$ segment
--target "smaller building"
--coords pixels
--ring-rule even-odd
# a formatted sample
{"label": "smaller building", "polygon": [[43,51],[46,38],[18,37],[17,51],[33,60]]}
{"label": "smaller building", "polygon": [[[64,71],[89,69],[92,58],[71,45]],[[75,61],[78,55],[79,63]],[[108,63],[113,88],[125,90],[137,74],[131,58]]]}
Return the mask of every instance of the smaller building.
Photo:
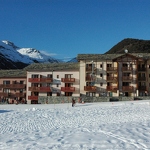
{"label": "smaller building", "polygon": [[0,70],[0,101],[4,103],[10,103],[8,104],[19,103],[26,103],[26,71],[22,70]]}
{"label": "smaller building", "polygon": [[79,83],[80,85],[79,72],[79,64],[77,63],[61,63],[55,64],[47,63],[43,63],[39,64],[37,63],[31,65],[24,69],[28,70],[27,71],[27,90],[26,99],[29,104],[32,103],[38,103],[38,100],[40,96],[48,97],[51,96],[71,96],[78,97],[80,96]]}

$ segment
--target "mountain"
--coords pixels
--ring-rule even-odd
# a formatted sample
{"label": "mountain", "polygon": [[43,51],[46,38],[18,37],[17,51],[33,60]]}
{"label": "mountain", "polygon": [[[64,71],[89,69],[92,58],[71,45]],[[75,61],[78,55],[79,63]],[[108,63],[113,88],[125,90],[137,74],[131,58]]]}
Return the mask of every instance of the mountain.
{"label": "mountain", "polygon": [[78,62],[77,58],[76,57],[72,59],[67,62],[68,63],[74,62]]}
{"label": "mountain", "polygon": [[51,57],[47,55],[46,55],[38,50],[37,50],[33,48],[21,48],[17,46],[12,42],[8,41],[4,40],[6,41],[0,41],[0,58],[1,62],[0,65],[0,69],[21,69],[32,63],[36,62],[37,63],[41,63],[45,62],[56,63],[63,62],[59,60]]}
{"label": "mountain", "polygon": [[135,39],[131,38],[127,38],[121,41],[115,45],[109,50],[104,54],[124,53],[125,53],[124,51],[126,48],[129,52],[130,53],[142,53],[140,52],[145,53],[150,53],[150,40]]}

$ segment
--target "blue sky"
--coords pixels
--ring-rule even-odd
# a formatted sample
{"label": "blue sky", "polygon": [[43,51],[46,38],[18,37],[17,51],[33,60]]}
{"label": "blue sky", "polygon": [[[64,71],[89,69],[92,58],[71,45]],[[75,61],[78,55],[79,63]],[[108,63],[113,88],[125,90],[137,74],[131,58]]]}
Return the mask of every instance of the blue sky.
{"label": "blue sky", "polygon": [[150,0],[0,0],[0,40],[8,40],[14,42],[17,46],[24,47],[28,47],[35,48],[39,50],[44,51],[49,54],[56,58],[64,59],[65,58],[72,58],[77,56],[77,54],[101,54],[106,52],[116,44],[125,38],[134,38],[139,39],[150,40]]}

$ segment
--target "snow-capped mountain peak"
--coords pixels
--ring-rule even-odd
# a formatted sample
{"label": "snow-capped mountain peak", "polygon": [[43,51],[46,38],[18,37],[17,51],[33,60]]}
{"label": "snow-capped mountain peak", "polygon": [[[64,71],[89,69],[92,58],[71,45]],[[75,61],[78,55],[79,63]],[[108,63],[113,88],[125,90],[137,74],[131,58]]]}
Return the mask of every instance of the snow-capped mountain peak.
{"label": "snow-capped mountain peak", "polygon": [[52,57],[45,54],[36,49],[32,48],[21,48],[17,46],[12,42],[5,40],[1,41],[0,42],[0,57],[6,58],[6,59],[11,61],[12,64],[12,62],[16,63],[20,62],[26,64],[30,64],[36,62],[48,62],[55,63],[53,62],[57,63],[61,62],[60,60],[53,58]]}
{"label": "snow-capped mountain peak", "polygon": [[13,49],[20,48],[16,46],[13,42],[5,40],[1,41],[7,45],[10,45],[8,46],[15,48]]}

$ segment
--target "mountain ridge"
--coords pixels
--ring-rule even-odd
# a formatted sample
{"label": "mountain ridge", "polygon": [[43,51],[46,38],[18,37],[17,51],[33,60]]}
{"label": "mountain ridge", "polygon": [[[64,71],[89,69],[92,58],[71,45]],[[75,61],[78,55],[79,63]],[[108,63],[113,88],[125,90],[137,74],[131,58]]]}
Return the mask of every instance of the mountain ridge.
{"label": "mountain ridge", "polygon": [[62,62],[61,60],[53,58],[53,57],[46,55],[41,52],[40,51],[33,48],[21,48],[15,45],[14,43],[7,40],[2,40],[4,41],[0,41],[0,59],[1,57],[0,69],[21,69],[31,64],[32,63],[44,63],[42,62],[57,63]]}
{"label": "mountain ridge", "polygon": [[117,54],[121,53],[125,53],[123,52],[127,49],[129,53],[150,53],[150,40],[137,39],[131,38],[126,38],[122,40],[115,45],[109,50],[104,54],[110,54],[119,53]]}

